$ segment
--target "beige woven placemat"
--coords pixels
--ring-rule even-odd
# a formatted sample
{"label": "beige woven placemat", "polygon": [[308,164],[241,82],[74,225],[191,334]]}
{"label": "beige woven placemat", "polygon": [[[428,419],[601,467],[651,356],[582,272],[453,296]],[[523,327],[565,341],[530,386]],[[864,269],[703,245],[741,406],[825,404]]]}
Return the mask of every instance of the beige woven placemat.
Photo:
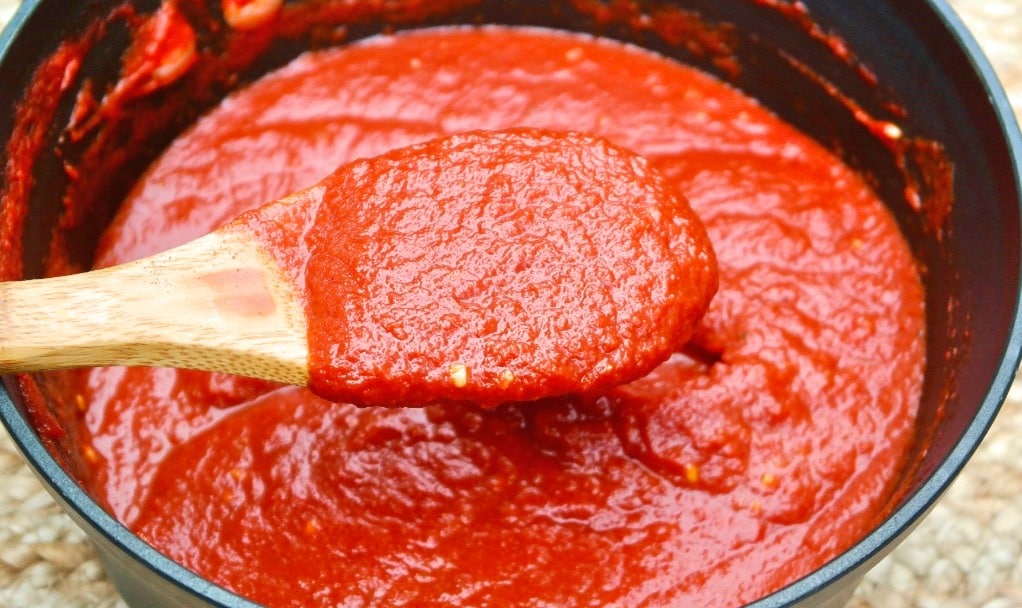
{"label": "beige woven placemat", "polygon": [[[1018,380],[988,438],[941,502],[906,542],[867,576],[848,608],[1022,608],[1022,384]],[[103,573],[82,532],[59,509],[24,464],[4,430],[0,426],[0,608],[107,608],[125,606]],[[951,0],[951,4],[958,10],[998,70],[1017,114],[1022,114],[1022,0]],[[0,0],[0,23],[7,22],[19,0]]]}

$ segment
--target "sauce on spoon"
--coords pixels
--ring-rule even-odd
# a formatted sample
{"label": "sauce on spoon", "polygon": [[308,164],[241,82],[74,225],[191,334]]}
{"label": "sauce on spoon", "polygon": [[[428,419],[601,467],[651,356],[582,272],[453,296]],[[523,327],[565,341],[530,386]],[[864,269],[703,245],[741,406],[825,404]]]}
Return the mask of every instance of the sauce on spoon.
{"label": "sauce on spoon", "polygon": [[686,202],[645,160],[600,138],[582,134],[518,129],[449,136],[348,165],[300,195],[301,205],[289,200],[241,217],[238,223],[255,234],[301,292],[309,325],[310,388],[333,401],[397,405],[446,400],[470,401],[486,405],[602,390],[642,376],[686,343],[717,287],[716,262],[705,230]]}

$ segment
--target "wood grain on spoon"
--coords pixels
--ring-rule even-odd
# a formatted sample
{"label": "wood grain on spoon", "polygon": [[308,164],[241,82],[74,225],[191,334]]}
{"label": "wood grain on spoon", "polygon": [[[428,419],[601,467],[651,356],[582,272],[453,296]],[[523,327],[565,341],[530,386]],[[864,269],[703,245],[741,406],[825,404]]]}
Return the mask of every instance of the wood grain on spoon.
{"label": "wood grain on spoon", "polygon": [[299,295],[275,263],[252,237],[236,230],[220,230],[165,252],[115,267],[56,278],[0,283],[0,373],[106,365],[162,366],[219,371],[301,385],[309,382],[307,324]]}
{"label": "wood grain on spoon", "polygon": [[316,185],[247,213],[215,232],[164,253],[124,265],[66,277],[0,284],[0,373],[101,365],[167,366],[224,372],[307,386],[329,399],[365,404],[400,405],[459,399],[485,405],[602,390],[645,374],[686,342],[716,289],[716,262],[706,233],[686,202],[641,158],[592,136],[523,129],[452,136],[346,165]]}

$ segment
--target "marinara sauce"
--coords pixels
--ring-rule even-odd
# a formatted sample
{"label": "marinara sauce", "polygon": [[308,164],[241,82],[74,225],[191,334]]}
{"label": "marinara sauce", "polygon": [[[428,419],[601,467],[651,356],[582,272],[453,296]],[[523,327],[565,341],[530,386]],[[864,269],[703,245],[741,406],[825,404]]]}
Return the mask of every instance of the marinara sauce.
{"label": "marinara sauce", "polygon": [[193,239],[253,206],[315,183],[342,163],[451,133],[522,126],[593,133],[645,156],[687,196],[713,242],[720,268],[720,289],[689,344],[644,378],[596,396],[483,409],[443,404],[407,409],[361,408],[325,402],[306,391],[223,375],[163,369],[98,369],[79,373],[93,489],[125,524],[168,555],[216,582],[268,606],[582,606],[734,606],[756,599],[811,571],[855,541],[873,525],[905,461],[920,393],[924,352],[923,295],[913,259],[892,218],[861,178],[814,142],[736,91],[694,70],[636,48],[571,34],[532,29],[468,28],[406,32],[305,55],[229,98],[178,139],[143,177],[100,244],[97,267],[122,262]]}
{"label": "marinara sauce", "polygon": [[399,406],[462,402],[485,408],[564,395],[592,395],[644,376],[687,342],[717,288],[717,264],[705,229],[683,197],[644,158],[590,134],[522,128],[458,133],[346,164],[312,186],[243,215],[225,228],[257,243],[283,275],[307,322],[309,388],[322,398],[361,405]]}

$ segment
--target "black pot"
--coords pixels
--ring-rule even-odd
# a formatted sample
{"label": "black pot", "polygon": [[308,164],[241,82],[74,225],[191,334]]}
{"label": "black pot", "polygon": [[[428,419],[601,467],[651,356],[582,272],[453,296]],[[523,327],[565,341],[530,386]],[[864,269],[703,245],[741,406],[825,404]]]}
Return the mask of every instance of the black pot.
{"label": "black pot", "polygon": [[[709,45],[680,45],[642,27],[602,22],[575,10],[569,2],[484,2],[430,17],[429,24],[485,22],[540,25],[593,32],[638,43],[695,65],[729,80],[841,155],[864,174],[892,210],[921,262],[927,294],[928,357],[913,467],[905,472],[887,518],[866,537],[816,572],[753,604],[757,606],[842,606],[867,570],[893,549],[921,519],[965,464],[989,427],[1013,380],[1022,347],[1018,310],[1020,287],[1020,206],[1022,202],[1022,138],[994,73],[957,17],[942,0],[802,0],[818,29],[813,28],[799,5],[750,1],[689,0],[673,3],[697,11],[710,29],[727,23],[729,63]],[[116,586],[132,606],[254,606],[250,602],[212,584],[156,552],[112,518],[75,481],[73,459],[35,429],[16,381],[8,377],[0,394],[0,416],[35,471],[72,518],[86,530]],[[2,167],[9,161],[7,144],[16,126],[15,109],[39,64],[64,40],[82,34],[88,23],[123,1],[26,0],[0,38],[0,142],[4,142]],[[102,200],[117,201],[164,144],[226,90],[204,89],[192,99],[162,98],[158,102],[180,109],[140,141],[128,142],[132,159],[96,181],[87,222],[61,227],[78,264],[87,265],[96,238],[114,210]],[[56,138],[73,104],[73,90],[58,105],[38,156],[31,166],[34,180],[22,243],[1,255],[21,255],[25,279],[40,276],[68,184],[55,150]],[[858,111],[877,118],[895,117],[907,136],[940,145],[953,167],[953,187],[934,178],[911,155],[884,145]],[[116,77],[127,36],[113,28],[99,38],[82,71],[100,83]],[[282,63],[310,45],[330,39],[314,32],[274,43],[238,75],[243,81]],[[907,186],[938,200],[952,188],[953,204],[947,217],[915,210],[905,195]],[[387,24],[367,17],[346,27],[347,40],[381,31]],[[852,55],[843,54],[822,31],[840,37]],[[154,10],[155,0],[132,2],[142,12]],[[10,214],[9,200],[0,199],[0,213]],[[400,17],[397,24],[423,25]]]}

